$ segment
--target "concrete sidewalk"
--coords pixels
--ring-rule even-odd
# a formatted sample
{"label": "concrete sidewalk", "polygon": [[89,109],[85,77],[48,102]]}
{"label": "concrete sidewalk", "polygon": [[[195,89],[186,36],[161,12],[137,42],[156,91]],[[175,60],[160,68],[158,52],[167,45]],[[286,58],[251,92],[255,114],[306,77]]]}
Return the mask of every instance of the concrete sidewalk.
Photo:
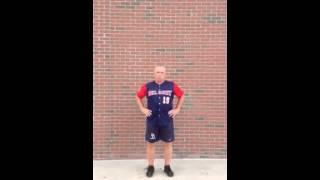
{"label": "concrete sidewalk", "polygon": [[163,159],[155,159],[155,172],[153,177],[149,178],[145,176],[146,169],[147,165],[146,166],[147,160],[97,160],[93,161],[93,180],[141,180],[139,179],[158,180],[166,179],[175,180],[227,180],[227,159],[172,159],[171,167],[174,172],[174,177],[168,177],[164,174],[163,169]]}

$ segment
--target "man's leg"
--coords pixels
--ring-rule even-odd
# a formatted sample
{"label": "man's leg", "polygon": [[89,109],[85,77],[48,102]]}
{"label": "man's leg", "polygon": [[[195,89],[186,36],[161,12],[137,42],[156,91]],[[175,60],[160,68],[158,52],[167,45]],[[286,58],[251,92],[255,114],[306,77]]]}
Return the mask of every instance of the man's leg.
{"label": "man's leg", "polygon": [[165,142],[164,145],[164,155],[165,165],[170,165],[172,157],[172,142]]}
{"label": "man's leg", "polygon": [[175,139],[174,134],[174,130],[173,121],[171,121],[166,127],[160,128],[159,134],[159,138],[164,142],[164,160],[165,165],[170,165],[172,157],[172,144]]}
{"label": "man's leg", "polygon": [[169,125],[170,126],[164,127],[166,128],[161,128],[160,132],[159,132],[161,141],[164,141],[164,165],[164,172],[170,177],[174,176],[174,174],[170,167],[171,160],[172,158],[172,143],[174,140],[175,139],[174,134],[174,128],[172,120]]}
{"label": "man's leg", "polygon": [[152,177],[154,172],[154,161],[155,147],[154,143],[152,143],[148,142],[147,145],[146,154],[148,162],[148,166],[146,174],[147,177]]}
{"label": "man's leg", "polygon": [[154,166],[154,160],[155,148],[154,143],[147,142],[147,147],[146,151],[148,163],[148,165],[150,165]]}
{"label": "man's leg", "polygon": [[164,156],[165,162],[164,171],[167,175],[167,176],[171,177],[175,175],[174,174],[170,167],[170,165],[172,157],[172,142],[166,142],[164,146]]}
{"label": "man's leg", "polygon": [[146,157],[148,161],[148,166],[146,174],[147,177],[152,177],[154,172],[154,162],[155,146],[154,142],[158,141],[158,127],[155,126],[152,122],[153,121],[147,121],[146,130],[145,140],[147,141],[146,153]]}

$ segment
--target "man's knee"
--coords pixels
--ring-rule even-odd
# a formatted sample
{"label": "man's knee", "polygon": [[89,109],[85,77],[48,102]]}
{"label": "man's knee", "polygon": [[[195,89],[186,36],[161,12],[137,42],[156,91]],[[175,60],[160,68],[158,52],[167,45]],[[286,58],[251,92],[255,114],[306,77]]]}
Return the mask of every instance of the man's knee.
{"label": "man's knee", "polygon": [[154,148],[154,143],[152,143],[148,142],[147,145],[148,148]]}

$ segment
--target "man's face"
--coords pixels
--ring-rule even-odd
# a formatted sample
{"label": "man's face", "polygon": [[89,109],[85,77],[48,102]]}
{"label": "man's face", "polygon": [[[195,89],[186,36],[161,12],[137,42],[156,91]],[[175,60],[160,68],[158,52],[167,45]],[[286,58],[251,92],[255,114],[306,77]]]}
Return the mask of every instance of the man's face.
{"label": "man's face", "polygon": [[156,67],[155,70],[155,78],[156,82],[161,82],[165,80],[165,72],[166,72],[165,68],[160,66],[161,67]]}

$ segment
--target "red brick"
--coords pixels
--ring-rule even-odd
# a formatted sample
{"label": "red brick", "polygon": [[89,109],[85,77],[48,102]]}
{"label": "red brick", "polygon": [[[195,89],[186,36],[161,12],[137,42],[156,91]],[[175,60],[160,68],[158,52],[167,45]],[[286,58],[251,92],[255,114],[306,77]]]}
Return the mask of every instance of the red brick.
{"label": "red brick", "polygon": [[[188,95],[181,112],[175,119],[176,135],[176,140],[174,144],[174,157],[193,157],[226,158],[227,110],[226,71],[227,40],[226,23],[226,0],[184,0],[142,1],[138,4],[130,4],[135,1],[111,0],[94,0],[93,5],[93,48],[94,52],[93,59],[94,76],[93,91],[94,112],[93,127],[93,159],[126,159],[145,158],[145,146],[144,137],[145,119],[138,109],[134,99],[134,94],[141,85],[147,81],[152,80],[153,76],[152,72],[155,65],[160,64],[166,65],[168,73],[166,78],[176,81]],[[163,143],[159,143],[156,148],[156,158],[162,157]],[[216,17],[223,22],[218,23],[212,22],[205,18],[209,14],[211,19]],[[125,6],[122,2],[128,2],[129,6]]]}

